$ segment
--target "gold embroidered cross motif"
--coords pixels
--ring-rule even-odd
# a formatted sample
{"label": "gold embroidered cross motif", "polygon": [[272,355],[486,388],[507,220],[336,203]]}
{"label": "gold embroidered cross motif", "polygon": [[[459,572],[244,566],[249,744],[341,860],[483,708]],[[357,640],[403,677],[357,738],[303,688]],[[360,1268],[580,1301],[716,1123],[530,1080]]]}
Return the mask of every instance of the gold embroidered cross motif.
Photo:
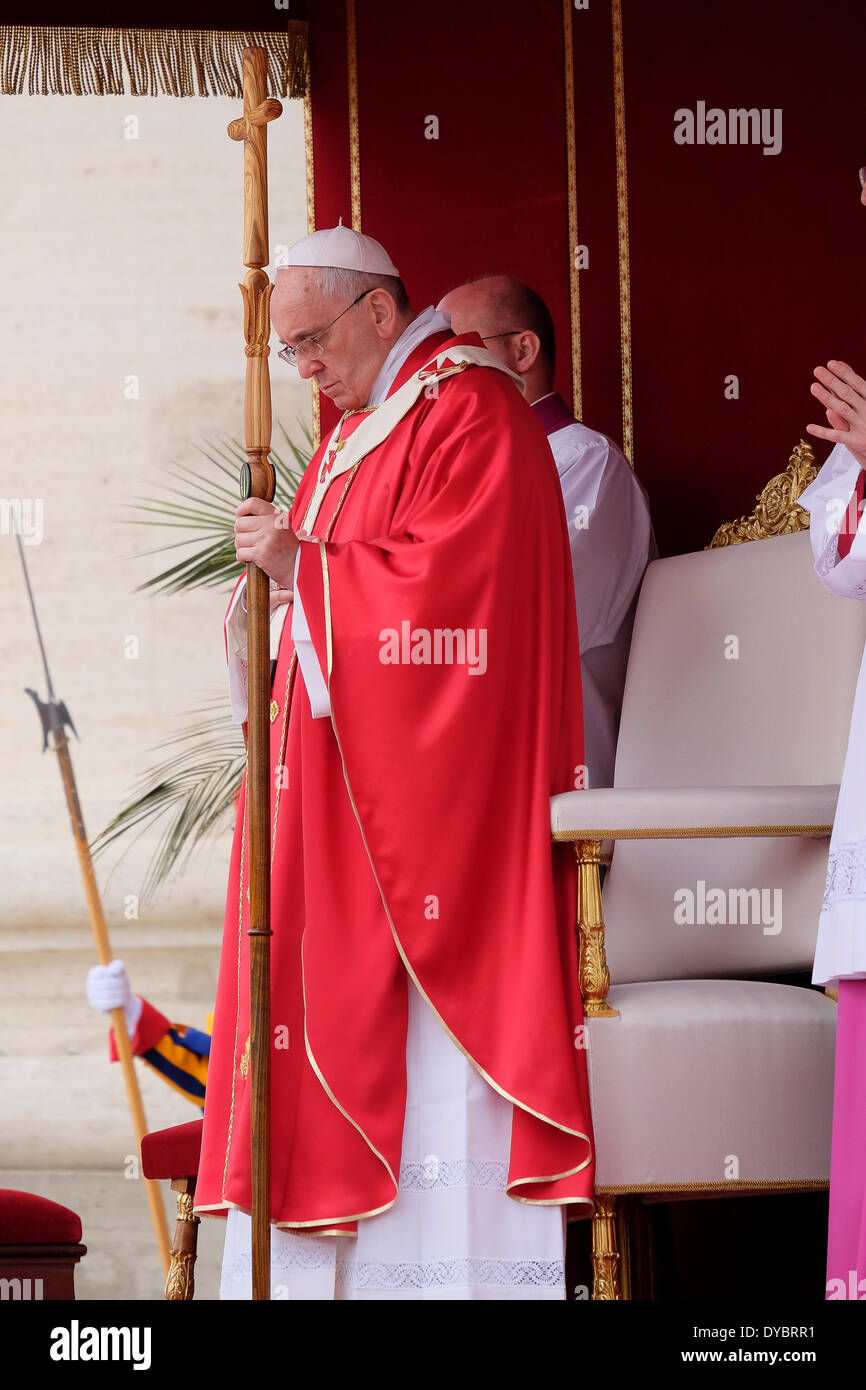
{"label": "gold embroidered cross motif", "polygon": [[466,360],[456,363],[452,361],[446,356],[440,364],[434,358],[434,365],[429,364],[417,372],[417,379],[422,382],[436,380],[443,376],[465,370],[472,364]]}
{"label": "gold embroidered cross motif", "polygon": [[[318,477],[318,484],[322,484],[330,472],[336,460],[336,456],[346,443],[347,438],[339,438],[330,455],[323,459]],[[361,408],[346,410],[341,417],[338,428],[341,432],[344,423],[350,416],[371,414],[377,410],[379,406],[366,406]]]}
{"label": "gold embroidered cross motif", "polygon": [[249,1071],[250,1061],[250,1038],[248,1035],[240,1062],[240,1071],[243,1078],[247,1077]]}
{"label": "gold embroidered cross motif", "polygon": [[330,472],[336,460],[337,455],[344,446],[346,442],[344,439],[340,439],[337,443],[330,457],[326,458],[323,462],[320,470],[319,483],[323,482]]}

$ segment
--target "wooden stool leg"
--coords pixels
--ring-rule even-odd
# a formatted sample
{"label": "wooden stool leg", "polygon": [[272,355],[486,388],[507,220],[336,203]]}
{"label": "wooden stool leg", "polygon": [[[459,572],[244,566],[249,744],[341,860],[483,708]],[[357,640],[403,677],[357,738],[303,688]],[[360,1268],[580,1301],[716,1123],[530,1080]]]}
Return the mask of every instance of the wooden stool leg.
{"label": "wooden stool leg", "polygon": [[621,1300],[619,1277],[619,1258],[616,1228],[616,1198],[613,1194],[595,1194],[596,1210],[592,1220],[593,1300]]}
{"label": "wooden stool leg", "polygon": [[165,1286],[165,1300],[191,1301],[194,1296],[194,1271],[197,1249],[197,1238],[200,1219],[193,1214],[193,1202],[196,1183],[195,1177],[172,1180],[171,1188],[178,1192],[177,1205],[177,1221],[171,1251],[171,1260]]}

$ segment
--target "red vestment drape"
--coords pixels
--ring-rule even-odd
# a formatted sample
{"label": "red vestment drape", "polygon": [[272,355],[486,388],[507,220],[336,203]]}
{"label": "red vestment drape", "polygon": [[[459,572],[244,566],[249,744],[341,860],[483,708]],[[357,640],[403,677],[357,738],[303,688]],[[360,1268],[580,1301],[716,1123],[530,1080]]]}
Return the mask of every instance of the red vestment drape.
{"label": "red vestment drape", "polygon": [[[591,1211],[592,1143],[574,924],[574,870],[569,846],[550,844],[549,796],[572,786],[583,757],[578,644],[568,542],[557,473],[543,430],[509,378],[494,369],[473,367],[429,389],[357,471],[334,479],[313,529],[322,539],[337,512],[331,538],[302,542],[297,585],[330,694],[331,718],[314,719],[294,656],[287,617],[274,678],[272,894],[272,1220],[321,1235],[382,1211],[396,1199],[405,1104],[406,970],[453,1039],[490,1084],[515,1103],[508,1189],[517,1200],[579,1203]],[[198,1211],[250,1206],[249,1155],[247,881],[244,785],[234,837],[196,1203]],[[317,476],[323,445],[304,474],[290,517],[299,529]],[[442,343],[436,334],[412,353],[391,390],[398,388]],[[365,417],[345,421],[347,434]]]}

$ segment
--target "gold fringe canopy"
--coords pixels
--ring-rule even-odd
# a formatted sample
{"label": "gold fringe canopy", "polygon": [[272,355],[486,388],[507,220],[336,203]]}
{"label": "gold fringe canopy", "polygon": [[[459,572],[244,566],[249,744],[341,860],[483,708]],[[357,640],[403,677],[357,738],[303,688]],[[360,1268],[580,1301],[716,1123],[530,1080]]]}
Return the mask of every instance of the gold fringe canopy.
{"label": "gold fringe canopy", "polygon": [[289,19],[284,30],[218,31],[202,29],[0,26],[0,92],[5,95],[27,94],[102,95],[242,96],[241,54],[246,46],[260,46],[268,52],[269,88],[273,96],[300,98],[307,94],[309,77],[307,22]]}

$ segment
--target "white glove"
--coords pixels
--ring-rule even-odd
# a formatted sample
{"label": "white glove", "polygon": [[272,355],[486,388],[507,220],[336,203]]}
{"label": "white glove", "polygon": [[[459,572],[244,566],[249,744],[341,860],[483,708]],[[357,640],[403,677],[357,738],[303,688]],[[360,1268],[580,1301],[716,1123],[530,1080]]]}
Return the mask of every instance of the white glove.
{"label": "white glove", "polygon": [[132,994],[128,977],[123,962],[115,958],[108,966],[93,966],[88,973],[86,984],[87,996],[92,1008],[107,1015],[115,1008],[124,1008],[126,1025],[130,1039],[134,1037],[144,1004],[140,997]]}

